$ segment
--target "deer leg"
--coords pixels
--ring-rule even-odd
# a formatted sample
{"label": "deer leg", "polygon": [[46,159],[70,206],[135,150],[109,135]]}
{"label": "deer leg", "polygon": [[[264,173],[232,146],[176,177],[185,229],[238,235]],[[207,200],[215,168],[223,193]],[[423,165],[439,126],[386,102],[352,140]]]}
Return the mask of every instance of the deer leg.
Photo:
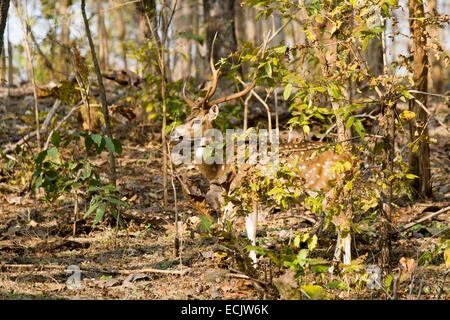
{"label": "deer leg", "polygon": [[341,238],[342,243],[343,253],[343,264],[345,265],[349,265],[351,262],[351,236],[350,232],[348,232],[346,237],[342,239]]}
{"label": "deer leg", "polygon": [[341,260],[342,248],[341,232],[339,231],[338,231],[338,236],[337,238],[335,251],[334,255],[334,259],[337,263],[338,262]]}
{"label": "deer leg", "polygon": [[[336,246],[334,256],[334,261],[337,262],[341,261],[341,257],[343,254],[343,264],[348,266],[351,262],[351,235],[349,232],[344,239],[341,235],[341,231],[338,231],[338,237],[336,242]],[[331,274],[333,271],[333,267],[331,267],[329,271]]]}
{"label": "deer leg", "polygon": [[[245,218],[246,224],[246,230],[247,236],[251,242],[251,243],[254,247],[256,244],[256,235],[258,220],[258,212],[255,210]],[[252,250],[248,253],[255,266],[257,263],[256,251]]]}

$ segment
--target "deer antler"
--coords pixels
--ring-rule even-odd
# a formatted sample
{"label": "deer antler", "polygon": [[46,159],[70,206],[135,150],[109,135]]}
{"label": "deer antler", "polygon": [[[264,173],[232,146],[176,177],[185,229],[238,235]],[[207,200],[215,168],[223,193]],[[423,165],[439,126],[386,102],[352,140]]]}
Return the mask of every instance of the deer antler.
{"label": "deer antler", "polygon": [[253,81],[242,90],[239,92],[223,97],[217,99],[212,101],[208,101],[208,106],[210,107],[214,105],[216,105],[239,98],[246,95],[247,94],[252,90],[256,83],[256,79],[253,80]]}
{"label": "deer antler", "polygon": [[194,101],[187,97],[185,90],[186,88],[186,82],[184,82],[183,89],[182,94],[183,92],[183,98],[186,103],[192,108],[196,108],[197,106],[197,105]]}
{"label": "deer antler", "polygon": [[[183,98],[188,105],[192,108],[197,108],[202,107],[207,108],[229,101],[242,97],[249,93],[254,87],[256,83],[256,79],[255,79],[241,91],[227,96],[216,99],[212,101],[208,101],[215,93],[217,88],[218,82],[220,75],[220,68],[218,69],[215,67],[213,59],[214,53],[214,45],[217,37],[217,33],[216,33],[213,40],[211,48],[210,65],[212,76],[211,85],[209,86],[205,95],[202,99],[198,100],[195,102],[187,97],[185,91],[186,83],[184,84],[183,89]],[[262,50],[265,51],[265,48]]]}
{"label": "deer antler", "polygon": [[207,90],[205,97],[197,104],[200,106],[205,105],[205,103],[208,99],[212,97],[216,91],[220,74],[220,70],[215,68],[214,61],[213,62],[214,52],[214,47],[217,36],[217,32],[216,32],[212,42],[211,48],[210,61],[210,66],[212,74],[212,77],[211,84]]}

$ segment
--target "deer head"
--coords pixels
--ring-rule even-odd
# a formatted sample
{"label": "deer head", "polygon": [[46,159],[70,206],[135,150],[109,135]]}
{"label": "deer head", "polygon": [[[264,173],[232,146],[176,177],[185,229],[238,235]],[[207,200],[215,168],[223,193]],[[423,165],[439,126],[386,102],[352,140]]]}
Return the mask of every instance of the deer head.
{"label": "deer head", "polygon": [[191,108],[191,112],[184,124],[177,127],[173,130],[172,136],[172,140],[179,140],[183,137],[197,137],[202,136],[202,133],[209,129],[213,128],[213,122],[219,114],[219,108],[220,104],[237,99],[248,94],[254,87],[256,83],[255,79],[241,91],[222,97],[216,99],[212,99],[216,91],[221,71],[215,67],[213,60],[213,53],[211,53],[210,64],[212,78],[209,86],[206,90],[205,96],[201,97],[194,101],[187,96],[185,89],[186,83],[183,88],[183,98],[187,105]]}

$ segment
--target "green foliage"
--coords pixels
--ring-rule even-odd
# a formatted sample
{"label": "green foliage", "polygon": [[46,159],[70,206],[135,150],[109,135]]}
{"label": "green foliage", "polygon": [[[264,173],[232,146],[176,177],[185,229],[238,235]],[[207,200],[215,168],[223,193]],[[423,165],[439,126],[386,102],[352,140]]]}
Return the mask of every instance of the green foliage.
{"label": "green foliage", "polygon": [[35,191],[40,188],[44,189],[46,200],[53,202],[61,197],[82,191],[87,193],[91,198],[89,209],[87,211],[85,217],[87,217],[95,211],[94,225],[98,223],[104,216],[106,212],[109,212],[118,219],[118,209],[128,207],[127,203],[119,199],[117,191],[113,185],[107,185],[103,184],[98,173],[98,169],[92,163],[87,160],[81,159],[64,159],[62,152],[73,140],[79,141],[79,137],[84,137],[85,143],[87,150],[93,150],[98,153],[107,150],[121,154],[122,150],[120,142],[98,134],[91,134],[85,133],[70,135],[63,143],[61,137],[56,131],[51,138],[53,146],[39,153],[34,160],[35,168],[32,177],[32,186]]}
{"label": "green foliage", "polygon": [[445,257],[445,252],[449,250],[450,246],[450,239],[443,238],[439,244],[433,246],[428,250],[421,253],[418,261],[419,265],[424,266],[433,265],[438,265],[444,262],[447,266],[450,264],[449,257]]}
{"label": "green foliage", "polygon": [[95,212],[95,217],[93,223],[95,225],[102,220],[107,210],[111,213],[116,220],[119,221],[119,208],[127,208],[129,207],[128,203],[119,199],[117,195],[117,191],[114,185],[109,184],[107,185],[95,186],[91,186],[86,190],[94,195],[91,199],[89,208],[86,213],[84,217],[86,218]]}

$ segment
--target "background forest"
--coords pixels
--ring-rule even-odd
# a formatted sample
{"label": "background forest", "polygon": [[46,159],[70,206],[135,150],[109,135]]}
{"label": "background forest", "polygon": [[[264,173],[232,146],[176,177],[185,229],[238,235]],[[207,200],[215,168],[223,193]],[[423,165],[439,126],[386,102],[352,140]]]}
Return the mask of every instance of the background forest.
{"label": "background forest", "polygon": [[[194,299],[449,299],[450,245],[450,143],[449,139],[450,75],[450,0],[203,0],[0,0],[0,297],[4,299],[43,298]],[[222,201],[216,209],[207,198],[220,184],[201,174],[196,165],[173,165],[170,152],[173,129],[189,121],[216,97],[214,124],[218,129],[242,128],[244,139],[257,129],[275,131],[288,160],[271,176],[261,167],[234,167],[236,175],[227,194],[220,191]],[[296,144],[305,141],[322,142],[328,152],[348,156],[330,170],[340,176],[327,190],[310,190],[308,176],[299,178],[299,170],[310,170],[314,164],[294,160],[292,135]],[[244,235],[245,217],[257,207],[261,211],[256,243],[251,243]],[[234,222],[217,223],[225,206],[225,201],[239,208]],[[249,258],[249,251],[258,253],[257,266]],[[245,93],[235,99],[227,99],[237,92]],[[318,156],[315,149],[303,149]]]}

